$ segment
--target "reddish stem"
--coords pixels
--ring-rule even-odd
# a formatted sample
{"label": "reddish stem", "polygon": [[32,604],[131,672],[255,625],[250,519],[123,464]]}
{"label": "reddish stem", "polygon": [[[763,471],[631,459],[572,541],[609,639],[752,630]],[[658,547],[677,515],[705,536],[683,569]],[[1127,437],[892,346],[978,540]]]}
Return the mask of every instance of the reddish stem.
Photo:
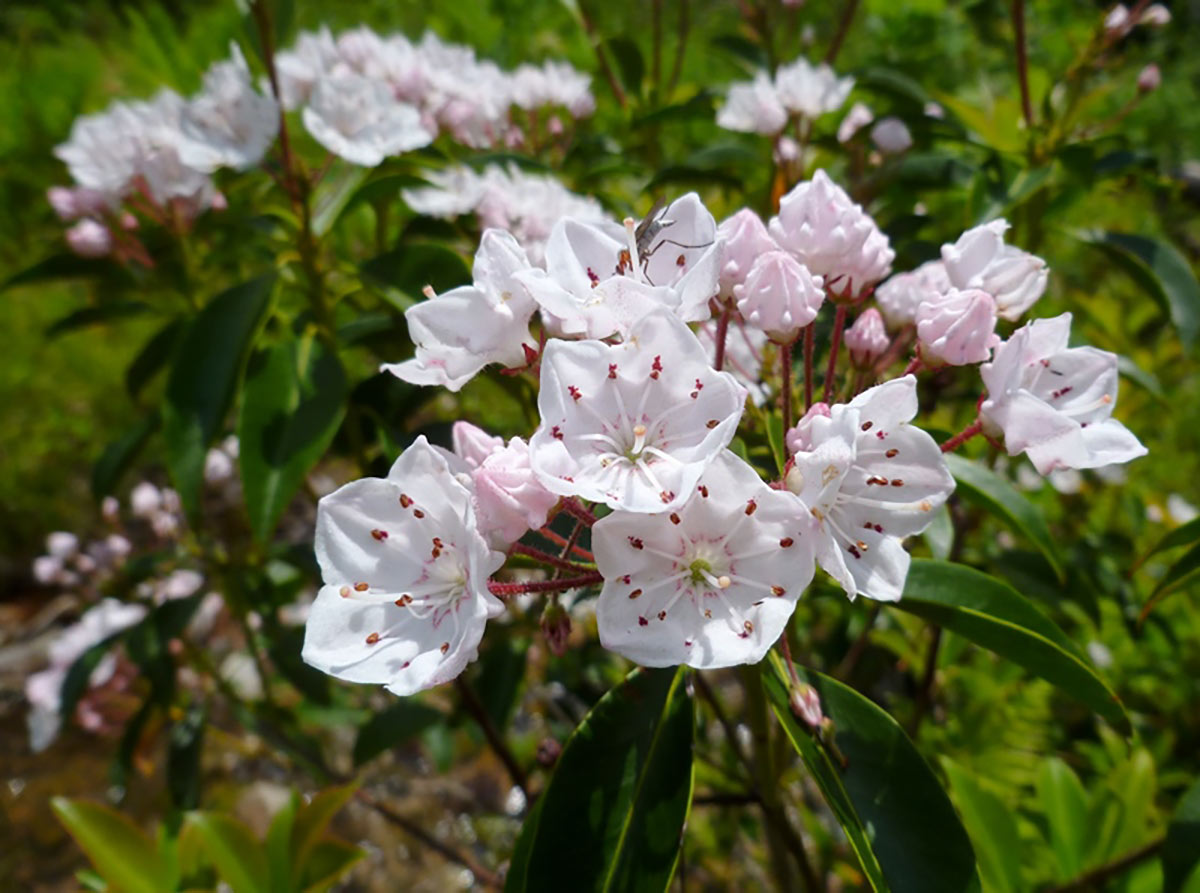
{"label": "reddish stem", "polygon": [[577,545],[572,545],[570,541],[547,527],[543,527],[537,531],[538,534],[553,543],[559,546],[564,547],[570,546],[573,554],[585,561],[594,561],[594,555],[589,551]]}
{"label": "reddish stem", "polygon": [[982,432],[982,422],[978,418],[976,421],[941,445],[941,451],[944,453],[952,451],[956,449],[965,442],[978,435]]}
{"label": "reddish stem", "polygon": [[518,543],[510,550],[512,554],[523,555],[559,569],[575,572],[586,572],[588,568],[574,563],[562,557],[557,556],[532,546]]}
{"label": "reddish stem", "polygon": [[585,524],[590,527],[598,520],[594,514],[575,498],[573,498],[564,499],[561,504],[564,511],[581,521]]}
{"label": "reddish stem", "polygon": [[918,352],[906,366],[902,374],[902,378],[904,375],[915,374],[924,368],[924,363]]}
{"label": "reddish stem", "polygon": [[841,339],[846,317],[846,305],[838,303],[833,328],[830,352],[823,392],[823,402],[829,403],[832,396],[834,379]]}
{"label": "reddish stem", "polygon": [[805,411],[811,408],[813,401],[814,367],[814,324],[810,323],[804,330],[804,361],[805,383]]}
{"label": "reddish stem", "polygon": [[489,591],[498,597],[505,598],[520,594],[562,592],[571,589],[602,583],[604,578],[597,572],[591,572],[573,577],[542,581],[518,582],[509,583],[493,581],[488,582]]}
{"label": "reddish stem", "polygon": [[715,349],[714,368],[718,371],[722,371],[724,364],[727,334],[731,312],[731,305],[726,303],[722,312],[718,319],[715,337]]}
{"label": "reddish stem", "polygon": [[781,406],[783,418],[783,428],[785,435],[792,425],[792,344],[784,345],[780,344],[781,383]]}

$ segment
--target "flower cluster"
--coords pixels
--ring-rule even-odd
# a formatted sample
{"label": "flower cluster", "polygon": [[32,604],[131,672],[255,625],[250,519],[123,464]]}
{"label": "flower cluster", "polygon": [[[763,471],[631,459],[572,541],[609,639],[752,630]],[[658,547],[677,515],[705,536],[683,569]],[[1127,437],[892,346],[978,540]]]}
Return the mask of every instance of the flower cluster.
{"label": "flower cluster", "polygon": [[[1115,356],[1092,348],[1067,348],[1069,316],[1032,322],[1001,342],[996,322],[1018,319],[1043,294],[1048,273],[1042,260],[1005,243],[1003,220],[977,227],[942,249],[942,260],[875,286],[889,274],[895,254],[876,222],[821,170],[781,199],[778,215],[767,222],[745,208],[718,225],[696,194],[685,195],[621,226],[569,217],[557,221],[545,243],[545,265],[533,265],[520,238],[499,228],[484,232],[470,285],[428,298],[407,312],[414,357],[384,368],[410,382],[459,389],[490,363],[537,379],[540,423],[529,438],[504,441],[459,421],[449,451],[418,437],[384,478],[353,481],[321,500],[315,544],[325,583],[308,624],[304,658],[341,679],[382,684],[404,695],[460,674],[508,596],[550,595],[543,626],[555,651],[563,647],[568,616],[556,603],[559,593],[598,584],[597,629],[602,645],[644,665],[712,668],[759,661],[780,635],[818,565],[850,596],[892,601],[902,596],[910,558],[903,540],[924,530],[955,488],[942,454],[982,431],[1015,454],[1026,452],[1040,472],[1125,462],[1145,451],[1111,416],[1116,389]],[[935,366],[981,364],[983,393],[976,422],[942,446],[913,423],[919,410],[917,373]],[[784,419],[787,461],[772,482],[732,447],[750,397],[757,406],[776,396]],[[812,396],[813,324],[828,304],[835,310],[823,399]],[[525,582],[492,579],[514,554],[542,562],[554,576]],[[804,416],[792,426],[792,352],[803,339],[806,358]],[[560,513],[591,532],[586,548],[546,526]],[[849,356],[847,376],[837,381],[842,331]],[[890,371],[915,347],[905,373]],[[542,539],[563,547],[557,555],[535,544]]]}
{"label": "flower cluster", "polygon": [[752,81],[735,83],[728,88],[725,101],[717,115],[717,123],[724,129],[773,136],[782,133],[791,121],[799,119],[811,121],[842,107],[854,85],[853,77],[839,78],[827,64],[811,65],[806,59],[798,59],[779,68],[773,77],[764,71],[758,71]]}

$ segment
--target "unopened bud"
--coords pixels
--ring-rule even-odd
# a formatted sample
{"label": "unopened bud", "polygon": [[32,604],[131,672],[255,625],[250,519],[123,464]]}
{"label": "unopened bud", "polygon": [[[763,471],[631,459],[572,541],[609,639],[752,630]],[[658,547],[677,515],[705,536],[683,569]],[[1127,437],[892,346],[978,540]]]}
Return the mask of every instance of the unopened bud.
{"label": "unopened bud", "polygon": [[879,311],[874,308],[867,308],[845,332],[844,340],[851,357],[852,364],[859,369],[869,369],[888,348],[890,343],[883,318]]}
{"label": "unopened bud", "polygon": [[113,243],[112,236],[108,228],[94,220],[87,217],[65,231],[65,237],[69,247],[77,255],[88,258],[97,258],[106,256],[112,251]]}
{"label": "unopened bud", "polygon": [[540,622],[541,629],[550,649],[557,657],[561,657],[566,653],[571,629],[571,622],[569,614],[557,601],[548,603],[544,610]]}
{"label": "unopened bud", "polygon": [[802,683],[799,687],[792,689],[789,698],[790,707],[794,715],[813,729],[823,728],[825,720],[821,707],[819,696],[814,686]]}
{"label": "unopened bud", "polygon": [[562,749],[562,745],[554,738],[546,737],[540,742],[537,749],[536,756],[537,761],[541,766],[549,768],[555,764],[561,753]]}
{"label": "unopened bud", "polygon": [[1147,93],[1157,89],[1161,84],[1162,76],[1159,68],[1156,64],[1152,63],[1144,67],[1139,74],[1137,78],[1137,87],[1140,93]]}

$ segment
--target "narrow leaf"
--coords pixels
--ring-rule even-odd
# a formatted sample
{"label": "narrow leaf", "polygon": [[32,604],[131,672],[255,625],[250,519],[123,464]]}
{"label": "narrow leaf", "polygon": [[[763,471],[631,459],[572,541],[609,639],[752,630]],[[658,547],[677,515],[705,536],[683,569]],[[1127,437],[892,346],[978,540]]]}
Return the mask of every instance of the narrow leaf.
{"label": "narrow leaf", "polygon": [[1131,728],[1120,700],[1093,668],[1077,652],[1072,642],[1054,623],[1008,585],[995,578],[961,565],[914,558],[907,580],[904,596],[894,607],[935,623],[1013,662],[1057,686],[1067,694],[1086,704],[1127,735]]}
{"label": "narrow leaf", "polygon": [[1060,880],[1071,880],[1083,870],[1088,839],[1087,796],[1079,779],[1061,759],[1053,757],[1043,762],[1036,784],[1038,794],[1049,832],[1051,847],[1057,860]]}
{"label": "narrow leaf", "polygon": [[943,757],[942,764],[954,795],[954,799],[968,831],[977,857],[981,878],[986,890],[1002,893],[1021,893],[1024,889],[1021,879],[1022,852],[1016,817],[1000,798],[985,788],[966,769]]}
{"label": "narrow leaf", "polygon": [[1200,516],[1168,532],[1149,552],[1143,560],[1161,552],[1200,541]]}
{"label": "narrow leaf", "polygon": [[169,736],[166,772],[167,786],[174,807],[183,810],[196,808],[200,801],[201,769],[200,761],[207,715],[203,705],[198,704],[193,706],[184,717],[173,725]]}
{"label": "narrow leaf", "polygon": [[186,815],[186,825],[199,835],[203,851],[215,868],[219,877],[232,888],[233,893],[270,893],[268,861],[262,844],[243,823],[223,814],[194,811]]}
{"label": "narrow leaf", "polygon": [[148,340],[127,368],[125,376],[126,389],[130,395],[136,397],[150,380],[165,366],[179,341],[185,324],[183,319],[173,319]]}
{"label": "narrow leaf", "polygon": [[94,463],[92,471],[92,491],[94,498],[98,501],[116,490],[124,474],[136,459],[153,433],[158,429],[160,418],[157,412],[148,414],[120,437],[106,446]]}
{"label": "narrow leaf", "polygon": [[1188,882],[1200,869],[1200,780],[1197,780],[1182,797],[1169,825],[1162,853],[1164,893],[1180,893]]}
{"label": "narrow leaf", "polygon": [[1156,587],[1151,597],[1144,606],[1140,614],[1142,621],[1164,597],[1196,580],[1200,575],[1200,542],[1190,549],[1171,566]]}
{"label": "narrow leaf", "polygon": [[45,335],[49,339],[90,326],[139,315],[145,313],[150,309],[150,305],[140,301],[115,301],[93,306],[89,306],[73,311],[57,320],[46,328]]}
{"label": "narrow leaf", "polygon": [[314,847],[309,858],[303,867],[299,889],[307,893],[315,893],[329,889],[332,884],[366,855],[365,851],[358,847],[340,840],[329,839],[318,842]]}
{"label": "narrow leaf", "polygon": [[125,816],[105,806],[85,801],[56,797],[50,802],[55,814],[91,861],[96,870],[111,887],[127,893],[158,893],[166,888],[167,871],[151,840]]}
{"label": "narrow leaf", "polygon": [[299,794],[293,790],[284,804],[273,816],[267,832],[266,849],[270,879],[271,893],[289,893],[293,888],[292,878],[293,870],[291,839],[295,818],[301,804]]}
{"label": "narrow leaf", "polygon": [[331,821],[354,794],[358,787],[358,781],[325,790],[314,795],[311,800],[300,808],[294,822],[291,837],[291,856],[293,866],[303,866],[317,842],[324,836]]}
{"label": "narrow leaf", "polygon": [[324,176],[314,195],[312,222],[312,233],[319,238],[330,230],[357,191],[370,173],[370,169],[342,161],[336,161],[329,172]]}

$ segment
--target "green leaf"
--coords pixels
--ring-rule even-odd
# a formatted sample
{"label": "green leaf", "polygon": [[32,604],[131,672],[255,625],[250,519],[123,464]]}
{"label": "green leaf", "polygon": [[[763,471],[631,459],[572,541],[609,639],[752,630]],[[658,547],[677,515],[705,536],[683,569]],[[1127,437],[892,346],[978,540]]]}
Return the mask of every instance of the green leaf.
{"label": "green leaf", "polygon": [[763,674],[771,706],[835,813],[875,890],[896,893],[978,893],[979,884],[972,845],[947,796],[931,769],[895,720],[877,705],[850,688],[825,675],[797,667],[799,676],[818,691],[824,715],[833,721],[832,740],[845,763],[798,724],[789,707],[787,671],[781,657],[771,653],[773,672]]}
{"label": "green leaf", "polygon": [[1143,607],[1140,615],[1143,620],[1162,599],[1173,592],[1195,581],[1200,575],[1200,542],[1190,549],[1171,566],[1156,587],[1151,597]]}
{"label": "green leaf", "polygon": [[337,355],[328,351],[318,339],[310,337],[282,342],[252,357],[247,373],[238,425],[240,468],[252,533],[261,543],[269,540],[277,522],[307,475],[333,439],[345,413],[347,388],[345,376]]}
{"label": "green leaf", "polygon": [[109,274],[119,267],[110,260],[81,257],[72,253],[67,252],[44,259],[15,274],[0,285],[0,291],[22,285],[37,284],[64,279],[89,278]]}
{"label": "green leaf", "polygon": [[163,368],[175,350],[185,326],[184,319],[173,319],[148,340],[127,368],[125,376],[126,389],[132,397],[136,397],[147,383]]}
{"label": "green leaf", "polygon": [[107,653],[124,638],[129,630],[122,630],[108,636],[90,647],[73,662],[62,682],[60,692],[59,715],[63,717],[74,717],[75,708],[81,696],[88,690],[91,675]]}
{"label": "green leaf", "polygon": [[358,787],[358,781],[341,786],[330,788],[315,794],[309,802],[301,807],[295,818],[291,836],[291,851],[292,865],[299,867],[304,866],[313,848],[325,834],[332,819],[354,795]]}
{"label": "green leaf", "polygon": [[284,804],[273,816],[267,833],[266,849],[272,893],[291,893],[293,866],[291,848],[291,837],[296,816],[301,804],[299,794],[293,790]]}
{"label": "green leaf", "polygon": [[110,887],[126,893],[161,893],[166,887],[167,869],[151,840],[125,816],[107,807],[85,801],[54,797],[50,803],[55,814],[91,861],[97,872],[106,880]]}
{"label": "green leaf", "polygon": [[894,607],[935,623],[1013,662],[1057,686],[1067,694],[1086,704],[1127,735],[1131,729],[1128,718],[1118,697],[1088,663],[1077,654],[1075,646],[1060,628],[1008,585],[993,577],[962,565],[914,558],[910,568],[903,597]]}
{"label": "green leaf", "polygon": [[1087,798],[1085,790],[1074,772],[1059,758],[1053,757],[1043,761],[1036,783],[1037,791],[1046,820],[1052,849],[1057,861],[1060,881],[1071,880],[1083,870],[1088,841]]}
{"label": "green leaf", "polygon": [[1062,582],[1066,580],[1066,565],[1044,519],[1038,509],[1006,480],[980,464],[951,453],[945,456],[946,462],[958,485],[957,491],[967,499],[988,511],[1033,545],[1045,556]]}
{"label": "green leaf", "polygon": [[1200,868],[1200,780],[1196,780],[1182,797],[1168,827],[1162,853],[1163,877],[1163,893],[1179,893],[1185,889],[1185,885]]}
{"label": "green leaf", "polygon": [[1003,893],[1021,893],[1025,889],[1021,881],[1022,850],[1015,816],[1000,798],[985,788],[965,769],[944,757],[941,764],[950,783],[956,805],[970,836],[977,857],[980,874],[985,890]]}
{"label": "green leaf", "polygon": [[363,849],[340,840],[327,839],[319,842],[315,845],[309,858],[303,867],[299,887],[305,893],[317,893],[328,889],[340,877],[366,855]]}
{"label": "green leaf", "polygon": [[515,891],[561,891],[567,878],[572,891],[664,891],[668,887],[679,858],[680,842],[693,793],[693,704],[684,687],[684,671],[674,669],[636,670],[598,701],[567,742],[542,798],[524,878],[508,885]]}
{"label": "green leaf", "polygon": [[471,273],[460,255],[447,247],[433,242],[409,242],[360,264],[360,274],[365,281],[380,289],[399,311],[403,311],[418,301],[424,287],[431,284],[435,291],[440,292],[471,281]]}
{"label": "green leaf", "polygon": [[71,312],[57,320],[46,329],[45,334],[48,339],[52,339],[60,335],[91,326],[142,314],[150,310],[150,305],[140,301],[115,301],[93,306],[88,306]]}
{"label": "green leaf", "polygon": [[237,381],[247,352],[267,308],[275,276],[268,274],[230,289],[210,301],[190,324],[175,356],[167,386],[163,417],[167,462],[185,510],[193,518],[198,512],[205,457],[208,446],[219,433],[236,390]]}
{"label": "green leaf", "polygon": [[202,849],[215,868],[219,877],[232,888],[233,893],[270,893],[270,882],[268,860],[262,844],[247,826],[230,816],[212,812],[194,811],[186,814],[185,825],[199,836]]}
{"label": "green leaf", "polygon": [[312,232],[318,239],[330,230],[369,174],[370,169],[339,160],[331,166],[313,195]]}
{"label": "green leaf", "polygon": [[615,58],[618,71],[622,84],[629,93],[636,95],[640,94],[642,85],[645,75],[645,65],[640,49],[634,40],[626,36],[617,36],[605,42],[606,51]]}
{"label": "green leaf", "polygon": [[1200,541],[1200,516],[1176,528],[1168,533],[1149,551],[1143,560],[1161,552]]}
{"label": "green leaf", "polygon": [[1167,310],[1185,348],[1191,349],[1200,331],[1200,284],[1188,262],[1175,246],[1164,240],[1136,234],[1092,231],[1080,234],[1083,239],[1103,249],[1112,256],[1123,261],[1125,267],[1144,288]]}
{"label": "green leaf", "polygon": [[98,501],[116,490],[122,477],[135,460],[153,433],[158,429],[160,418],[156,411],[148,414],[124,434],[106,446],[93,465],[92,474],[92,491],[94,498]]}
{"label": "green leaf", "polygon": [[784,441],[785,435],[782,416],[771,412],[767,417],[766,424],[769,445],[779,474],[782,475],[786,464],[786,457],[787,453]]}
{"label": "green leaf", "polygon": [[200,761],[207,718],[207,713],[202,703],[191,707],[185,716],[173,725],[169,737],[166,770],[167,787],[174,807],[183,810],[196,808],[200,801],[201,766]]}
{"label": "green leaf", "polygon": [[520,830],[506,873],[504,891],[510,893],[527,889],[528,867],[533,844],[536,837],[544,798],[539,798],[527,813]]}
{"label": "green leaf", "polygon": [[354,745],[353,758],[355,766],[360,766],[387,750],[408,740],[444,718],[440,711],[409,698],[402,698],[383,711],[374,714],[360,729]]}

